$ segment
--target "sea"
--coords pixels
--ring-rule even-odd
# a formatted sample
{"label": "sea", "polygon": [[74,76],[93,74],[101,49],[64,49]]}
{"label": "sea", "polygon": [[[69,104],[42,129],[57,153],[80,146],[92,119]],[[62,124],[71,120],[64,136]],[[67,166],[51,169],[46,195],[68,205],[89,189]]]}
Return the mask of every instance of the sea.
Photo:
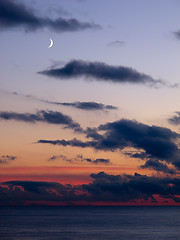
{"label": "sea", "polygon": [[42,207],[0,207],[0,239],[3,240],[102,240],[180,240],[180,207],[168,207],[158,206],[154,207],[132,206],[119,207],[115,206],[111,207]]}

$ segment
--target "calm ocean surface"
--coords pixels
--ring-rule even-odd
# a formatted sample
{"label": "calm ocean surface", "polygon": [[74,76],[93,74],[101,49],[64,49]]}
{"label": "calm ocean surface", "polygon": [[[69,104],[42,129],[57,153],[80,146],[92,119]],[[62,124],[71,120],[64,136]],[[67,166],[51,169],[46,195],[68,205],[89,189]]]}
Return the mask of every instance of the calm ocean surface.
{"label": "calm ocean surface", "polygon": [[180,240],[180,207],[5,207],[0,209],[0,239],[3,240],[60,240],[97,240],[101,239],[106,240],[133,240],[131,239],[140,240],[142,239],[147,240]]}

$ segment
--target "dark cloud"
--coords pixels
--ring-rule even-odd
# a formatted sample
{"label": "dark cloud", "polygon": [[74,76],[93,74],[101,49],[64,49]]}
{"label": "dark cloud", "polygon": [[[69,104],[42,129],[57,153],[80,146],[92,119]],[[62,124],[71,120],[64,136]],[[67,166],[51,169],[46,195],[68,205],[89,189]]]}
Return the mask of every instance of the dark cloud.
{"label": "dark cloud", "polygon": [[169,123],[173,124],[174,125],[179,125],[180,123],[180,112],[176,112],[176,113],[177,114],[172,117],[168,119]]}
{"label": "dark cloud", "polygon": [[80,77],[84,77],[96,80],[97,81],[105,81],[117,83],[127,83],[146,84],[150,86],[156,86],[160,85],[165,84],[163,81],[154,79],[150,76],[143,73],[141,73],[132,68],[121,66],[113,66],[100,62],[87,62],[79,60],[73,60],[66,64],[64,67],[47,70],[45,70],[38,73],[42,74],[47,75],[47,76],[62,79],[71,79],[75,80],[75,79]]}
{"label": "dark cloud", "polygon": [[43,143],[55,145],[69,146],[76,147],[83,147],[81,148],[89,147],[93,147],[97,144],[93,141],[90,141],[84,142],[75,138],[71,140],[63,140],[65,139],[59,140],[38,140],[37,143]]}
{"label": "dark cloud", "polygon": [[139,152],[134,151],[130,152],[125,152],[124,155],[126,155],[132,158],[138,158],[138,159],[146,161],[145,164],[140,166],[140,168],[144,169],[148,169],[157,170],[155,171],[171,174],[175,174],[176,172],[176,170],[168,167],[165,163],[163,163],[157,159],[152,156],[153,155],[148,154],[145,152]]}
{"label": "dark cloud", "polygon": [[108,44],[107,46],[112,47],[117,47],[115,48],[120,47],[121,47],[125,45],[125,43],[126,42],[117,40],[109,43]]}
{"label": "dark cloud", "polygon": [[148,158],[152,156],[146,154],[146,152],[124,152],[124,155],[130,156],[132,158],[137,158],[143,160],[147,159],[148,156]]}
{"label": "dark cloud", "polygon": [[48,111],[40,110],[42,111],[37,111],[36,114],[23,113],[7,112],[0,112],[0,119],[9,120],[13,120],[27,122],[32,123],[41,122],[45,122],[51,124],[55,124],[66,125],[66,127],[73,129],[76,131],[82,131],[82,129],[79,124],[73,121],[71,117],[63,114],[64,113],[52,111]]}
{"label": "dark cloud", "polygon": [[47,160],[49,161],[53,161],[58,159],[64,157],[63,155],[54,155]]}
{"label": "dark cloud", "polygon": [[180,179],[167,177],[166,178],[150,177],[136,173],[133,175],[112,175],[102,172],[95,174],[91,174],[92,182],[88,184],[84,184],[76,186],[69,184],[63,185],[57,182],[19,181],[10,181],[1,183],[0,190],[0,205],[25,205],[28,203],[33,204],[44,202],[48,205],[48,201],[55,204],[62,203],[68,205],[76,205],[81,204],[81,202],[88,204],[93,204],[93,202],[102,202],[106,203],[121,202],[131,203],[140,200],[145,203],[150,200],[152,202],[156,201],[155,196],[159,195],[166,202],[171,199],[177,204],[180,200],[179,196],[180,194]]}
{"label": "dark cloud", "polygon": [[52,157],[47,160],[49,161],[62,160],[68,162],[73,162],[73,159],[68,159],[66,156],[62,155],[53,155]]}
{"label": "dark cloud", "polygon": [[176,38],[176,39],[180,40],[180,30],[174,32],[173,33]]}
{"label": "dark cloud", "polygon": [[90,163],[97,164],[110,164],[110,160],[109,159],[99,158],[94,160],[90,158],[87,158],[83,160],[86,161]]}
{"label": "dark cloud", "polygon": [[27,31],[34,31],[38,29],[48,28],[57,32],[71,31],[75,31],[82,30],[90,28],[94,28],[96,29],[101,27],[97,24],[85,22],[81,22],[76,19],[72,18],[70,19],[65,19],[60,17],[54,20],[51,19],[46,17],[47,18],[40,17],[37,15],[35,15],[33,11],[22,4],[19,3],[15,1],[9,0],[0,0],[0,23],[1,29],[16,28],[21,28]]}
{"label": "dark cloud", "polygon": [[113,110],[118,109],[118,107],[111,105],[106,105],[101,103],[93,102],[78,102],[80,101],[72,102],[62,102],[52,101],[44,99],[39,98],[32,95],[26,95],[15,92],[9,92],[0,90],[0,92],[7,94],[9,94],[17,96],[22,96],[28,99],[39,101],[44,103],[56,105],[60,105],[69,107],[73,107],[78,109],[90,111],[99,110]]}
{"label": "dark cloud", "polygon": [[80,109],[85,110],[111,110],[118,109],[117,107],[110,105],[105,105],[100,103],[92,102],[78,102],[68,103],[54,102],[48,101],[48,103],[54,104],[58,105],[69,106]]}
{"label": "dark cloud", "polygon": [[[89,141],[82,141],[77,139],[67,140],[54,140],[56,141],[48,140],[39,140],[38,143],[47,143],[55,145],[71,146],[82,147],[82,148],[89,147],[93,148],[97,150],[109,151],[122,150],[126,148],[132,147],[138,150],[145,151],[135,157],[141,157],[141,159],[145,159],[145,153],[146,155],[146,159],[151,158],[159,159],[168,163],[171,163],[178,168],[180,160],[180,151],[177,146],[175,142],[180,136],[180,135],[175,132],[171,131],[170,129],[156,126],[151,126],[134,121],[123,119],[115,122],[105,124],[93,129],[89,128],[86,130],[86,134],[87,138],[93,139]],[[130,156],[134,157],[133,155]]]}
{"label": "dark cloud", "polygon": [[142,167],[140,168],[144,168],[142,169],[147,168],[152,169],[157,171],[171,174],[175,174],[177,172],[174,169],[170,168],[165,164],[155,159],[156,160],[147,160],[145,164],[140,166]]}
{"label": "dark cloud", "polygon": [[[158,194],[165,198],[170,198],[175,200],[176,198],[174,193],[180,191],[180,180],[175,178],[176,179],[166,178],[162,179],[155,177],[149,177],[145,175],[142,175],[135,173],[134,176],[130,175],[112,175],[101,172],[97,174],[91,174],[91,176],[94,180],[93,182],[88,184],[83,187],[89,191],[94,197],[96,201],[103,201],[103,198],[109,201],[120,201],[124,202],[129,201],[133,201],[139,199],[147,200],[148,199],[155,200],[153,195]],[[179,201],[179,198],[176,200]]]}
{"label": "dark cloud", "polygon": [[84,158],[82,154],[78,154],[75,158],[72,158],[70,159],[63,155],[59,155],[53,156],[52,157],[48,159],[48,161],[52,161],[60,159],[61,160],[72,163],[75,162],[86,162],[94,164],[110,164],[110,160],[108,159],[100,158],[94,159],[88,158]]}
{"label": "dark cloud", "polygon": [[16,159],[18,157],[14,156],[6,155],[2,155],[0,158],[0,164],[7,164]]}

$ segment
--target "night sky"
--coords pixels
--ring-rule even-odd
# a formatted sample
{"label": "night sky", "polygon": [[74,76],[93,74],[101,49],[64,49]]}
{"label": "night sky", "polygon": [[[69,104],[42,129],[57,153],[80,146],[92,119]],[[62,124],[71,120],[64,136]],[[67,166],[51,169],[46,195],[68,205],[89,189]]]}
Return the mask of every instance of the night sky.
{"label": "night sky", "polygon": [[[19,206],[24,205],[135,205],[180,205],[180,78],[180,0],[174,0],[67,0],[0,0],[0,105],[0,206],[11,205]],[[49,48],[51,38],[54,42],[53,46]]]}

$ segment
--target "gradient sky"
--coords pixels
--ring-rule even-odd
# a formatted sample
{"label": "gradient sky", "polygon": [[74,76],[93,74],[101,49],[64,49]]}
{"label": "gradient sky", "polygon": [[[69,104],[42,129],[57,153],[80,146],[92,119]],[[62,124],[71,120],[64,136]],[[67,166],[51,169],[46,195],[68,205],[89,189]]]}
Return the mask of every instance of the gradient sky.
{"label": "gradient sky", "polygon": [[[30,204],[69,205],[99,205],[144,204],[178,205],[180,200],[180,143],[179,139],[180,119],[180,98],[179,89],[180,67],[180,0],[106,0],[102,1],[92,0],[0,0],[0,70],[0,103],[0,126],[1,132],[0,147],[0,205],[26,205]],[[54,45],[49,49],[50,38],[54,40]]]}

